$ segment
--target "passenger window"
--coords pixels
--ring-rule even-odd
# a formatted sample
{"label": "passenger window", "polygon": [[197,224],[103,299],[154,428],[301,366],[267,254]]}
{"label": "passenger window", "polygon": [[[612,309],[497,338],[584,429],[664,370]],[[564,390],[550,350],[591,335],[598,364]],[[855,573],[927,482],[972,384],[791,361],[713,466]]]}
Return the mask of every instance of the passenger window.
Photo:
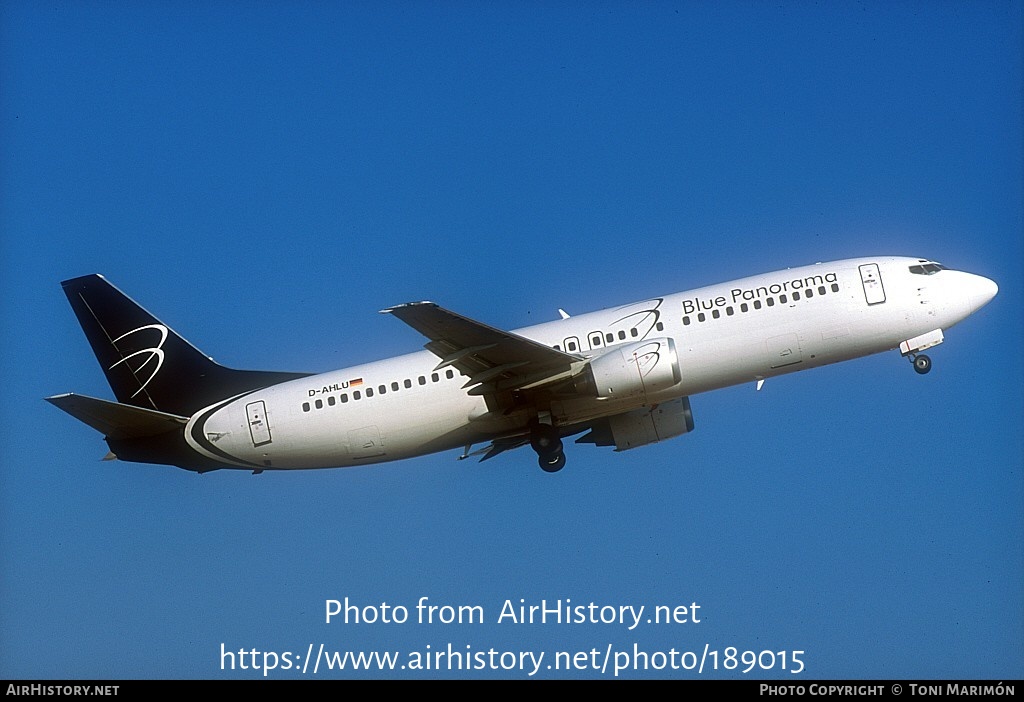
{"label": "passenger window", "polygon": [[302,410],[305,412],[309,412],[311,408],[310,409],[310,405],[308,402],[304,402],[303,404],[302,402]]}
{"label": "passenger window", "polygon": [[606,341],[606,342],[610,344],[614,342],[614,335],[611,333],[606,333],[605,337]]}
{"label": "passenger window", "polygon": [[685,315],[682,319],[682,322],[685,327],[686,326],[690,325],[690,317]]}
{"label": "passenger window", "polygon": [[349,398],[347,394],[341,394],[340,399],[343,404],[348,402]]}
{"label": "passenger window", "polygon": [[426,384],[426,380],[425,376],[419,376],[418,379],[418,384],[422,386]]}
{"label": "passenger window", "polygon": [[619,340],[625,340],[626,336],[626,335],[625,331],[620,331],[618,332],[618,336]]}
{"label": "passenger window", "polygon": [[380,394],[386,394],[387,390],[386,386],[382,384],[378,388],[379,395]]}
{"label": "passenger window", "polygon": [[357,390],[353,392],[353,399],[357,401],[361,399],[361,395],[360,391]]}
{"label": "passenger window", "polygon": [[795,301],[799,301],[800,299],[800,293],[795,291],[794,293],[793,291],[793,300]]}
{"label": "passenger window", "polygon": [[812,298],[814,295],[813,289],[809,288],[805,291],[805,297],[808,299]]}
{"label": "passenger window", "polygon": [[397,381],[391,383],[391,387],[392,391],[398,391],[399,389],[399,384]]}
{"label": "passenger window", "polygon": [[832,292],[839,292],[839,285],[836,283],[832,283],[831,288]]}
{"label": "passenger window", "polygon": [[712,316],[715,320],[716,319],[720,318],[720,312],[717,308],[712,311]]}
{"label": "passenger window", "polygon": [[761,309],[762,305],[760,301],[761,300],[755,300],[753,304],[754,309],[757,310]]}
{"label": "passenger window", "polygon": [[328,405],[331,406],[335,406],[336,402],[336,398],[333,396],[328,396],[327,401]]}
{"label": "passenger window", "polygon": [[820,286],[819,285],[818,292],[821,296],[826,294],[826,290],[824,286]]}
{"label": "passenger window", "polygon": [[726,312],[727,316],[733,316],[734,314],[734,309],[731,305],[726,308]]}
{"label": "passenger window", "polygon": [[405,388],[407,388],[407,389],[412,387],[412,381],[409,379],[405,379],[403,382]]}
{"label": "passenger window", "polygon": [[775,299],[770,297],[766,299],[766,303],[768,307],[773,307],[775,303]]}
{"label": "passenger window", "polygon": [[659,321],[656,325],[656,329],[660,332],[660,331],[664,331],[664,325],[663,323]]}
{"label": "passenger window", "polygon": [[367,387],[365,391],[367,399],[368,398],[373,397],[374,393],[374,391],[372,387]]}
{"label": "passenger window", "polygon": [[451,379],[454,377],[454,373],[451,369],[447,369],[445,374],[447,379]]}
{"label": "passenger window", "polygon": [[436,373],[432,373],[431,378],[432,382],[436,382],[435,383],[439,381],[439,377],[438,373],[434,372]]}
{"label": "passenger window", "polygon": [[786,304],[787,302],[787,297],[785,294],[781,294],[783,295],[780,295],[780,303],[782,304]]}
{"label": "passenger window", "polygon": [[706,316],[704,312],[699,312],[697,318],[699,322],[703,322],[706,320]]}
{"label": "passenger window", "polygon": [[740,305],[741,312],[745,313],[749,311],[749,306],[745,303],[741,303],[741,307]]}
{"label": "passenger window", "polygon": [[322,409],[323,405],[323,403],[321,399],[317,399],[316,401],[315,399],[315,405],[316,409]]}

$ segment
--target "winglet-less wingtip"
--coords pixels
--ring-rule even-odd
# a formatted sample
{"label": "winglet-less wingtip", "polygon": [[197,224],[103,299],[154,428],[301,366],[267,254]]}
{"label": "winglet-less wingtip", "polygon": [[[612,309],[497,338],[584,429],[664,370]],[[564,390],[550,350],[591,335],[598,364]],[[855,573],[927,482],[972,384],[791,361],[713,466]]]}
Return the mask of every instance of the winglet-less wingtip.
{"label": "winglet-less wingtip", "polygon": [[403,308],[425,305],[436,305],[433,301],[424,301],[410,302],[397,305],[385,309],[379,310],[379,313],[384,314],[392,313],[396,310]]}

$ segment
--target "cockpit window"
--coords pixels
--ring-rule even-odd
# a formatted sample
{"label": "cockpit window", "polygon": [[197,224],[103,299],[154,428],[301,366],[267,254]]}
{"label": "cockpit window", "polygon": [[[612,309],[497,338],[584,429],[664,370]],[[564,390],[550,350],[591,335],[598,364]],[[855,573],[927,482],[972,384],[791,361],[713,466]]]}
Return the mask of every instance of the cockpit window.
{"label": "cockpit window", "polygon": [[927,262],[920,265],[913,265],[909,267],[909,271],[913,274],[926,275],[932,275],[942,270],[946,270],[946,267],[940,264],[932,262]]}

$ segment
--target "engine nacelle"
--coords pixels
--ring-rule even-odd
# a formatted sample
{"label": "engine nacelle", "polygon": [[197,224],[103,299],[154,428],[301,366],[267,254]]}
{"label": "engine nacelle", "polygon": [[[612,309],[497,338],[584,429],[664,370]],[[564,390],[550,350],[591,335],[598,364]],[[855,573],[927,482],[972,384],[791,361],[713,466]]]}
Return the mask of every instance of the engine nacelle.
{"label": "engine nacelle", "polygon": [[614,348],[591,360],[577,385],[578,390],[601,399],[621,399],[638,397],[644,400],[649,393],[655,393],[672,387],[681,381],[681,373],[674,343],[671,338],[656,338],[642,341]]}
{"label": "engine nacelle", "polygon": [[576,443],[592,443],[599,446],[615,446],[615,451],[622,451],[681,435],[693,430],[694,423],[689,401],[687,397],[682,397],[647,408],[642,408],[607,418],[593,424],[591,432],[577,440]]}

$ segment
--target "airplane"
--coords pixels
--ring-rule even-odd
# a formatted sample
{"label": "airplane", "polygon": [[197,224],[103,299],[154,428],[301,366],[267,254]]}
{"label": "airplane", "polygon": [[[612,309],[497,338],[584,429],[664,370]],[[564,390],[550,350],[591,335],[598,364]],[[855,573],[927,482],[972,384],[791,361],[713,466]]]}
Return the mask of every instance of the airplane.
{"label": "airplane", "polygon": [[462,448],[460,459],[481,455],[480,461],[529,444],[543,470],[555,473],[567,464],[563,439],[624,451],[688,433],[694,429],[690,396],[748,382],[760,389],[767,378],[897,349],[921,375],[931,370],[931,359],[920,352],[944,342],[944,331],[978,311],[998,294],[997,284],[986,277],[950,269],[929,259],[890,256],[841,260],[781,270],[575,316],[559,311],[559,319],[507,332],[423,300],[383,309],[427,338],[423,351],[319,374],[231,369],[216,363],[102,277],[94,274],[62,281],[64,291],[118,401],[68,393],[44,399],[103,434],[110,450],[106,459],[170,465],[201,473],[223,468],[262,471],[362,466]]}

